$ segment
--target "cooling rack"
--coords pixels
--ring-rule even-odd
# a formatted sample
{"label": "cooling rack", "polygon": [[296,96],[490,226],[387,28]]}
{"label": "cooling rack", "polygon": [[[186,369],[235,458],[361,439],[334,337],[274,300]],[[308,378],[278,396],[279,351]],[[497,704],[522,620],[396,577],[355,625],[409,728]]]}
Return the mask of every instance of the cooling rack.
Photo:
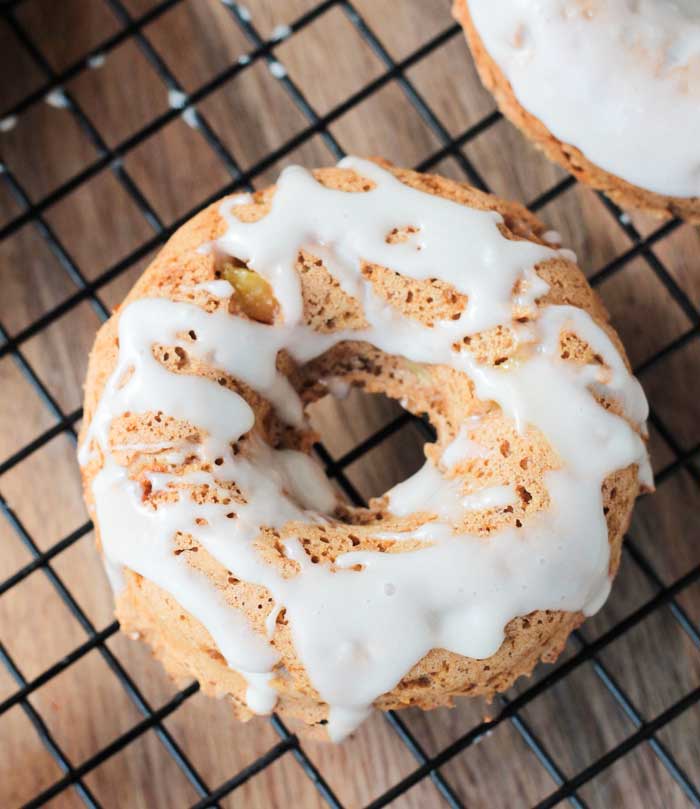
{"label": "cooling rack", "polygon": [[[83,330],[85,306],[101,322],[145,262],[184,221],[224,193],[265,184],[278,167],[314,141],[333,160],[346,154],[342,122],[352,115],[373,117],[389,90],[411,107],[410,119],[431,149],[413,162],[418,170],[448,172],[483,189],[502,192],[493,163],[509,164],[523,146],[516,133],[502,135],[513,151],[484,150],[484,139],[507,126],[484,93],[473,88],[475,102],[456,97],[446,105],[438,91],[442,80],[420,72],[440,54],[466,48],[444,2],[431,4],[429,30],[417,33],[408,50],[391,37],[392,16],[426,13],[421,1],[278,3],[282,22],[264,34],[259,23],[261,1],[213,3],[244,46],[208,61],[184,82],[178,76],[178,50],[158,43],[158,25],[189,0],[76,0],[63,9],[73,22],[90,12],[90,37],[63,49],[60,61],[50,49],[51,38],[70,37],[70,29],[51,30],[44,0],[9,0],[0,6],[6,67],[4,95],[13,96],[0,110],[1,255],[5,264],[0,282],[0,374],[7,397],[1,430],[14,435],[0,464],[1,539],[7,549],[22,547],[25,561],[2,574],[0,601],[17,597],[26,581],[41,576],[67,609],[43,620],[72,622],[77,640],[66,653],[29,674],[12,638],[19,628],[3,622],[0,661],[4,669],[0,720],[19,709],[57,767],[55,777],[35,782],[31,757],[22,762],[25,806],[117,806],[91,783],[91,774],[151,733],[189,785],[181,806],[249,806],[241,791],[252,779],[271,778],[276,762],[293,758],[320,802],[336,808],[352,805],[340,797],[343,780],[354,778],[352,761],[328,771],[318,764],[318,750],[292,733],[276,715],[268,720],[277,738],[258,757],[211,783],[169,721],[196,696],[198,684],[189,684],[155,705],[139,675],[112,643],[118,623],[98,624],[81,604],[84,587],[69,586],[60,561],[77,546],[91,542],[89,521],[49,540],[20,506],[14,475],[61,436],[74,445],[82,413],[76,399],[55,394],[54,373],[35,346],[61,322],[65,353],[85,351],[66,336]],[[700,721],[698,496],[700,267],[698,232],[676,220],[660,223],[627,214],[551,166],[539,172],[552,181],[522,201],[557,225],[558,206],[578,193],[605,236],[602,245],[584,232],[577,245],[592,284],[615,306],[616,324],[636,346],[631,358],[652,399],[650,423],[659,492],[643,504],[626,540],[621,580],[604,615],[573,635],[563,659],[494,702],[486,719],[456,710],[449,734],[432,733],[439,718],[386,713],[387,743],[405,751],[409,763],[363,802],[370,809],[386,806],[497,806],[500,789],[517,789],[517,773],[491,768],[488,782],[465,787],[458,771],[506,725],[528,751],[528,767],[541,768],[543,789],[533,796],[525,790],[514,805],[539,807],[626,805],[667,806],[700,806]],[[96,654],[140,717],[116,736],[74,757],[37,695],[52,683],[69,677],[87,656]],[[140,222],[144,238],[97,271],[82,259],[80,246],[68,246],[60,205],[105,175]],[[241,160],[210,99],[258,69],[275,85],[273,104],[293,106],[300,124]],[[188,206],[162,213],[149,183],[148,156],[135,160],[141,149],[178,120],[206,153],[210,186],[187,196]],[[142,73],[126,69],[119,80],[159,82],[164,104],[139,111],[140,121],[129,129],[104,126],[103,110],[83,100],[80,87],[128,48],[143,62]],[[373,67],[360,83],[348,81],[331,42],[326,42],[327,71],[316,71],[314,82],[297,81],[284,50],[332,14],[371,57]],[[401,411],[355,445],[336,452],[320,444],[316,450],[328,473],[353,503],[362,504],[365,496],[354,469],[386,443],[431,441],[430,426]],[[594,702],[588,691],[577,691],[582,672],[622,729],[597,747],[574,735],[573,747],[587,749],[588,756],[568,756],[556,727],[562,687],[570,699]],[[37,276],[61,290],[25,321],[15,318],[11,277],[37,278],[32,257],[13,250],[14,239],[29,232],[45,253]],[[48,138],[76,137],[85,145],[79,162],[68,160],[51,182],[26,181],[26,159],[43,160],[37,128]],[[607,775],[632,759],[642,774],[639,792],[617,792]],[[228,125],[252,127],[265,110],[233,107],[219,114],[239,117]],[[470,107],[468,126],[456,125],[451,103]],[[41,501],[43,488],[25,475],[22,488]],[[279,799],[263,805],[303,805],[311,799]],[[336,83],[343,97],[318,91]],[[83,233],[84,240],[101,241],[100,231]],[[25,414],[36,430],[21,429]],[[547,709],[531,712],[550,695]],[[47,107],[63,117],[47,120]],[[51,484],[61,491],[60,475]]]}

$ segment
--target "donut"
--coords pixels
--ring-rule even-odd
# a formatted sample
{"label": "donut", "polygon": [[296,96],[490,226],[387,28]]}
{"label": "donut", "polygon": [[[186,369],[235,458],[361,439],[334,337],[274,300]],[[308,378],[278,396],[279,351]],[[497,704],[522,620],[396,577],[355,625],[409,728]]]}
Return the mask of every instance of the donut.
{"label": "donut", "polygon": [[[227,699],[240,719],[276,710],[300,728],[338,742],[376,708],[449,706],[458,695],[493,696],[543,660],[554,661],[574,628],[604,603],[619,563],[622,540],[637,493],[652,486],[645,441],[646,400],[603,307],[568,252],[527,209],[454,181],[394,167],[383,161],[346,158],[336,167],[310,171],[296,165],[284,169],[275,187],[227,198],[201,212],[174,234],[96,338],[89,362],[79,454],[87,503],[115,596],[121,629],[144,639],[176,680],[197,679],[206,693]],[[316,437],[305,418],[308,405],[348,384],[394,397],[412,414],[427,416],[437,433],[420,470],[363,509],[344,502],[311,454]]]}
{"label": "donut", "polygon": [[529,0],[454,0],[453,14],[463,27],[483,85],[494,95],[501,112],[550,158],[583,182],[600,190],[621,206],[641,209],[658,217],[676,216],[700,223],[700,5],[690,0],[634,0],[542,0],[536,3]]}

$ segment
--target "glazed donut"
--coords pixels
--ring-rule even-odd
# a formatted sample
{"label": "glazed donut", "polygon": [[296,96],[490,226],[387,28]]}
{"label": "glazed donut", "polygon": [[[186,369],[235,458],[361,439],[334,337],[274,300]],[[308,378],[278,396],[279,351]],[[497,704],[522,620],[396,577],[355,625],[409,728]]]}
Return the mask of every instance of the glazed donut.
{"label": "glazed donut", "polygon": [[483,84],[492,92],[503,114],[552,159],[590,186],[603,191],[620,205],[643,209],[657,216],[673,215],[700,223],[700,4],[692,0],[544,0],[535,3],[529,0],[455,0],[453,13],[463,27]]}
{"label": "glazed donut", "polygon": [[[113,586],[122,629],[143,637],[175,678],[195,677],[206,692],[228,698],[241,718],[275,709],[337,741],[353,730],[375,705],[381,709],[449,705],[456,694],[491,695],[530,671],[538,659],[554,660],[574,627],[603,604],[619,561],[621,542],[637,492],[652,485],[645,445],[646,401],[602,305],[567,251],[548,243],[551,233],[527,210],[451,180],[395,168],[387,163],[346,157],[337,168],[309,172],[297,165],[284,170],[275,188],[225,199],[200,213],[173,236],[99,333],[90,359],[79,453],[86,499]],[[410,412],[427,415],[438,433],[421,470],[363,509],[343,503],[310,453],[315,438],[304,410],[341,382],[397,398]]]}

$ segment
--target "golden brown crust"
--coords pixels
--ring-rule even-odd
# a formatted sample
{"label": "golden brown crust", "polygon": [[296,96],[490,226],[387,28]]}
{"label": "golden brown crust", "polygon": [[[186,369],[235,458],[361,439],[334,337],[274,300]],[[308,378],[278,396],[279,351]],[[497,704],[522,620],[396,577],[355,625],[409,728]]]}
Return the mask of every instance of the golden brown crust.
{"label": "golden brown crust", "polygon": [[[541,476],[558,462],[543,436],[531,429],[521,436],[493,404],[476,400],[470,380],[450,367],[420,365],[382,352],[365,343],[346,340],[300,369],[284,354],[277,361],[307,403],[326,394],[320,379],[333,374],[356,385],[404,400],[412,412],[428,412],[439,439],[425,451],[437,463],[444,447],[455,437],[466,414],[479,413],[483,416],[474,440],[495,450],[488,464],[477,457],[457,467],[457,473],[481,486],[510,482],[521,495],[518,505],[471,514],[460,527],[486,535],[504,525],[517,526],[548,504]],[[570,633],[582,620],[580,613],[536,612],[510,621],[502,647],[488,660],[472,660],[437,648],[413,667],[395,688],[375,701],[380,709],[449,705],[455,695],[491,696],[530,672],[539,659],[556,660]],[[117,614],[125,631],[140,633],[174,678],[196,678],[208,694],[228,697],[240,718],[249,718],[243,677],[228,669],[208,632],[167,593],[135,573],[125,572],[126,587],[117,600]],[[287,575],[295,575],[295,564],[279,553],[280,539],[296,535],[313,563],[330,564],[343,551],[366,548],[391,553],[411,549],[410,542],[394,543],[373,536],[379,527],[403,530],[429,519],[425,514],[399,519],[385,512],[386,503],[380,498],[366,510],[341,507],[338,522],[329,527],[293,524],[280,532],[264,530],[255,542],[266,560]],[[198,246],[222,234],[225,226],[215,203],[176,232],[126,297],[125,304],[142,297],[164,296],[174,300],[190,300],[209,310],[224,304],[204,292],[192,292],[193,285],[216,278],[219,271],[214,255],[197,252]],[[459,314],[468,301],[447,285],[436,280],[416,281],[369,264],[364,270],[377,292],[406,316],[425,323]],[[341,291],[321,262],[305,253],[298,260],[306,323],[320,332],[363,327],[364,318],[360,303]],[[282,660],[274,683],[280,694],[277,710],[322,733],[328,707],[320,701],[295,652],[283,611],[277,619],[273,642]],[[401,169],[381,163],[407,185],[477,208],[497,210],[505,217],[504,236],[539,241],[546,227],[521,205],[503,201],[454,181]],[[241,581],[206,552],[192,535],[177,535],[173,552],[185,554],[188,564],[207,575],[230,605],[243,610],[260,633],[273,604],[264,587]],[[551,287],[539,304],[568,303],[585,309],[623,351],[602,305],[575,264],[559,256],[535,268]],[[635,467],[611,474],[603,488],[611,551],[611,573],[617,569],[622,539],[638,489]],[[118,312],[100,329],[91,355],[85,389],[85,413],[81,442],[117,357]],[[177,438],[192,432],[193,426],[167,419],[131,415],[115,420],[110,435],[113,444],[140,444]],[[313,436],[283,429],[268,402],[237,380],[223,376],[218,381],[240,392],[256,412],[255,432],[273,445],[308,449]],[[505,329],[498,328],[475,336],[462,345],[482,362],[494,364],[512,356],[517,348]],[[138,481],[145,470],[171,471],[158,454],[125,449],[116,457]],[[362,178],[345,169],[322,169],[314,176],[330,187],[361,193]],[[178,357],[165,346],[155,348],[155,356],[175,373],[216,374],[215,370]],[[274,188],[257,193],[252,204],[236,209],[241,218],[252,220],[265,216]],[[595,361],[589,347],[570,334],[562,336],[561,349],[573,361]],[[99,458],[83,469],[86,502],[94,516],[90,483],[100,466]],[[155,509],[164,494],[144,492],[144,497]],[[233,508],[242,495],[233,485],[228,493]],[[213,495],[190,488],[191,496],[205,499]],[[197,462],[194,456],[176,471],[184,472]],[[244,437],[239,451],[247,451]]]}
{"label": "golden brown crust", "polygon": [[474,25],[469,11],[468,0],[454,0],[453,15],[463,28],[482,82],[493,95],[501,112],[551,160],[559,164],[582,182],[603,192],[623,208],[637,208],[660,218],[679,217],[693,223],[700,223],[700,197],[689,198],[662,195],[634,185],[604,170],[587,159],[579,149],[556,138],[540,120],[525,109],[518,101],[510,83],[486,49]]}

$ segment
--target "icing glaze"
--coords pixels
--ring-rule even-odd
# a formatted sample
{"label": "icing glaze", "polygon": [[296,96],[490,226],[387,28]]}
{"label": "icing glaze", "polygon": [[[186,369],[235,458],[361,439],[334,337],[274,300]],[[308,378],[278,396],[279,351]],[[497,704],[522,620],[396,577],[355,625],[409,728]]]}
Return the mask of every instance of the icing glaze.
{"label": "icing glaze", "polygon": [[292,33],[292,28],[287,24],[280,24],[275,27],[271,33],[270,39],[276,42],[281,41],[289,37]]}
{"label": "icing glaze", "polygon": [[95,53],[87,59],[87,66],[93,69],[98,69],[105,65],[106,59],[106,55],[103,53]]}
{"label": "icing glaze", "polygon": [[186,107],[188,99],[187,94],[182,91],[175,88],[170,88],[168,91],[168,102],[171,108],[176,109],[183,109]]}
{"label": "icing glaze", "polygon": [[286,69],[283,64],[277,61],[271,61],[268,66],[270,72],[275,78],[280,79],[284,78],[288,75]]}
{"label": "icing glaze", "polygon": [[[268,713],[275,705],[274,675],[279,656],[270,642],[279,610],[284,608],[297,654],[329,712],[329,737],[339,741],[367,716],[374,699],[391,689],[432,648],[442,648],[476,659],[496,653],[510,619],[542,608],[594,612],[604,601],[610,589],[608,532],[602,506],[601,483],[613,471],[637,464],[642,482],[652,485],[642,433],[647,412],[644,395],[608,336],[582,309],[554,305],[541,309],[527,331],[513,331],[529,351],[511,367],[485,366],[451,346],[463,337],[500,324],[511,328],[514,284],[524,291],[517,303],[532,305],[549,288],[533,270],[536,264],[559,255],[553,248],[502,236],[500,214],[477,210],[408,187],[373,163],[348,157],[340,163],[370,181],[370,191],[352,193],[327,189],[300,167],[289,167],[281,176],[267,216],[251,224],[237,220],[234,208],[250,198],[231,198],[220,205],[228,228],[212,248],[245,261],[271,284],[284,319],[274,327],[164,298],[135,300],[122,310],[119,321],[119,355],[78,452],[83,465],[99,450],[105,461],[91,484],[102,545],[114,586],[120,588],[119,568],[130,568],[164,589],[206,627],[229,666],[247,678],[247,702],[253,712]],[[254,542],[262,526],[279,529],[291,522],[326,523],[337,500],[319,465],[302,452],[273,449],[251,434],[245,457],[231,453],[229,446],[253,427],[254,412],[240,395],[204,377],[172,373],[154,359],[153,344],[180,346],[196,359],[240,379],[271,401],[285,422],[303,425],[303,407],[295,390],[275,365],[282,347],[302,364],[346,339],[362,340],[417,363],[446,364],[469,375],[481,400],[495,402],[520,430],[539,429],[555,450],[561,465],[544,476],[551,505],[518,528],[501,529],[486,538],[455,531],[461,515],[506,506],[516,498],[510,483],[464,492],[452,471],[460,462],[489,453],[470,435],[480,422],[469,414],[440,457],[388,492],[389,510],[399,516],[420,511],[432,516],[417,529],[382,536],[420,540],[422,548],[402,553],[350,552],[339,556],[333,568],[311,562],[297,538],[284,540],[285,555],[298,564],[298,574],[287,578],[260,557]],[[108,436],[113,419],[125,413],[159,411],[197,426],[200,440],[187,448],[216,471],[185,475],[150,473],[150,484],[162,491],[201,481],[216,489],[234,480],[247,501],[234,507],[195,503],[184,494],[155,508],[141,501],[141,488],[115,460]],[[461,318],[425,327],[381,302],[359,270],[362,259],[386,266],[413,278],[439,277],[469,297]],[[368,326],[360,330],[321,335],[305,325],[295,259],[302,248],[321,258],[342,288],[362,302]],[[243,613],[225,603],[219,591],[172,549],[177,531],[191,533],[212,556],[240,579],[266,587],[274,603],[264,636],[254,632]],[[578,334],[603,360],[604,366],[573,365],[559,358],[559,335],[565,329]],[[412,240],[389,244],[385,234],[410,222],[417,228]],[[627,421],[598,405],[592,389],[620,402]],[[223,299],[234,293],[229,282],[211,281],[197,287]],[[174,444],[158,445],[178,458],[182,448]],[[195,342],[182,337],[193,330]]]}
{"label": "icing glaze", "polygon": [[196,108],[192,106],[187,106],[182,110],[181,116],[187,125],[196,130],[200,125],[198,114]]}
{"label": "icing glaze", "polygon": [[63,89],[59,87],[49,92],[45,97],[45,102],[56,109],[67,108],[70,104],[69,100]]}
{"label": "icing glaze", "polygon": [[578,147],[591,162],[633,184],[660,194],[682,197],[700,196],[700,5],[694,0],[506,0],[467,0],[471,17],[486,49],[507,78],[520,104],[543,123],[559,140]]}
{"label": "icing glaze", "polygon": [[5,117],[0,120],[0,132],[4,133],[9,132],[16,126],[17,122],[17,116],[13,115],[10,115]]}

